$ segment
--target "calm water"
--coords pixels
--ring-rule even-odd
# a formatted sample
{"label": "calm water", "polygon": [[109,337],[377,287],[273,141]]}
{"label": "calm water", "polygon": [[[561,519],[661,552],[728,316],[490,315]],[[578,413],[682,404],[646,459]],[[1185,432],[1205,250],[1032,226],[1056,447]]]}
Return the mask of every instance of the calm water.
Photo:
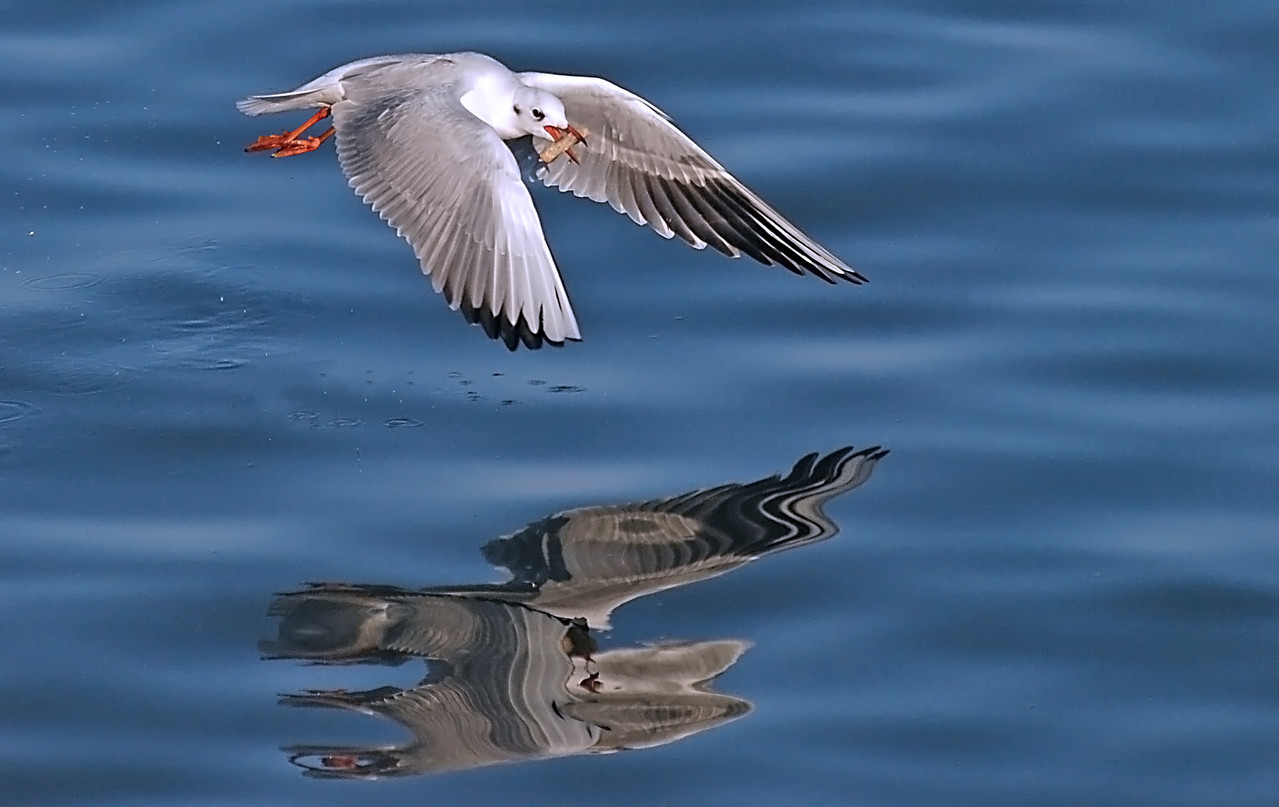
{"label": "calm water", "polygon": [[[1279,5],[1257,2],[826,3],[537,7],[526,3],[230,3],[32,4],[9,9],[0,42],[0,225],[0,779],[9,805],[488,803],[992,805],[1273,805],[1279,797],[1279,405],[1279,351],[1275,351]],[[586,338],[559,351],[507,353],[431,295],[410,251],[348,191],[331,151],[281,161],[242,154],[242,145],[287,121],[241,118],[231,104],[245,93],[287,89],[352,58],[395,51],[486,50],[516,68],[605,75],[649,97],[764,197],[872,280],[839,288],[663,241],[605,208],[542,189],[534,192]]]}

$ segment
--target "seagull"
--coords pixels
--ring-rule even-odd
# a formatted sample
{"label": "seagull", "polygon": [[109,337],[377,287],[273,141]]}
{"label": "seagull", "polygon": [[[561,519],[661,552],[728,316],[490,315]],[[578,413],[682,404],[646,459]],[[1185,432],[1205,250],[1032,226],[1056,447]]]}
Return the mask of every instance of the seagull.
{"label": "seagull", "polygon": [[[276,158],[313,151],[335,134],[338,161],[353,190],[411,244],[423,270],[450,306],[513,351],[521,344],[531,349],[581,340],[579,327],[510,141],[522,141],[542,150],[535,176],[546,185],[611,206],[668,239],[676,236],[698,250],[709,246],[733,258],[745,254],[760,262],[828,281],[865,282],[865,278],[795,227],[721,166],[650,102],[602,78],[530,72],[516,73],[486,54],[466,53],[381,55],[344,64],[289,92],[248,96],[236,103],[249,116],[308,109],[319,110],[297,130],[259,137],[246,151],[273,151]],[[317,137],[302,134],[331,115],[333,125]]]}

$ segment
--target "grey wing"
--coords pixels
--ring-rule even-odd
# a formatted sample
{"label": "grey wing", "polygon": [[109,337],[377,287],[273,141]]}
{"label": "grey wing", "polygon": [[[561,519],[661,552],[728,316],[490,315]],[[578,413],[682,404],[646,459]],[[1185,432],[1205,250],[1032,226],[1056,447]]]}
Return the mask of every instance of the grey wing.
{"label": "grey wing", "polygon": [[343,100],[332,106],[339,161],[351,187],[413,247],[423,269],[453,309],[460,309],[469,322],[481,324],[491,338],[501,338],[511,350],[521,342],[531,348],[581,337],[561,279],[543,235],[540,220],[510,150],[492,129],[470,114],[448,91],[442,90],[399,90],[359,100]]}
{"label": "grey wing", "polygon": [[543,169],[542,178],[547,185],[596,201],[605,202],[640,224],[647,224],[667,239],[675,235],[699,250],[709,245],[732,258],[744,253],[764,264],[784,267],[797,274],[810,273],[831,283],[835,277],[859,284],[866,279],[807,236],[741,183],[669,121],[662,112],[642,98],[602,79],[529,72],[518,74],[523,83],[549,91],[563,101],[569,123],[589,129],[587,143],[574,148],[581,163],[559,158]]}

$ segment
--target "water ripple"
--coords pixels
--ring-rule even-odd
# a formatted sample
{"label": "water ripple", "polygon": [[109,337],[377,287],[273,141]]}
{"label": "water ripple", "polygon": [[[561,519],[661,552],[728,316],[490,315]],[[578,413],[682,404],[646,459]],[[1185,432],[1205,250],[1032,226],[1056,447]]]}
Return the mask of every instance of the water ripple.
{"label": "water ripple", "polygon": [[50,275],[23,281],[22,285],[27,288],[40,291],[62,291],[85,288],[97,285],[103,281],[102,276],[94,273],[76,272]]}
{"label": "water ripple", "polygon": [[0,400],[0,423],[6,423],[15,421],[29,416],[38,412],[40,408],[26,401],[8,400]]}

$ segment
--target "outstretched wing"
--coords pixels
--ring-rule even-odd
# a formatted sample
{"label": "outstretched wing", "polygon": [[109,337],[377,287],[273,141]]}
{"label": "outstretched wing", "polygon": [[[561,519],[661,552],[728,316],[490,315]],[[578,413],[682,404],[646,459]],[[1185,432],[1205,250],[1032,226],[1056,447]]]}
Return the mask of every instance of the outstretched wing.
{"label": "outstretched wing", "polygon": [[423,269],[453,309],[461,309],[468,321],[480,323],[491,338],[501,338],[511,350],[521,342],[532,348],[581,338],[564,286],[544,238],[539,218],[511,152],[492,129],[473,116],[443,87],[436,89],[397,90],[339,101],[332,106],[339,160],[352,188],[413,247]]}
{"label": "outstretched wing", "polygon": [[587,144],[574,147],[581,163],[559,158],[543,169],[542,178],[547,185],[612,206],[640,224],[647,224],[667,239],[675,235],[699,250],[709,245],[732,258],[744,253],[764,264],[782,266],[797,274],[810,273],[831,283],[836,278],[859,284],[866,279],[795,227],[727,171],[669,121],[661,111],[642,98],[603,79],[529,72],[518,75],[525,84],[551,92],[562,100],[570,124],[589,129]]}

